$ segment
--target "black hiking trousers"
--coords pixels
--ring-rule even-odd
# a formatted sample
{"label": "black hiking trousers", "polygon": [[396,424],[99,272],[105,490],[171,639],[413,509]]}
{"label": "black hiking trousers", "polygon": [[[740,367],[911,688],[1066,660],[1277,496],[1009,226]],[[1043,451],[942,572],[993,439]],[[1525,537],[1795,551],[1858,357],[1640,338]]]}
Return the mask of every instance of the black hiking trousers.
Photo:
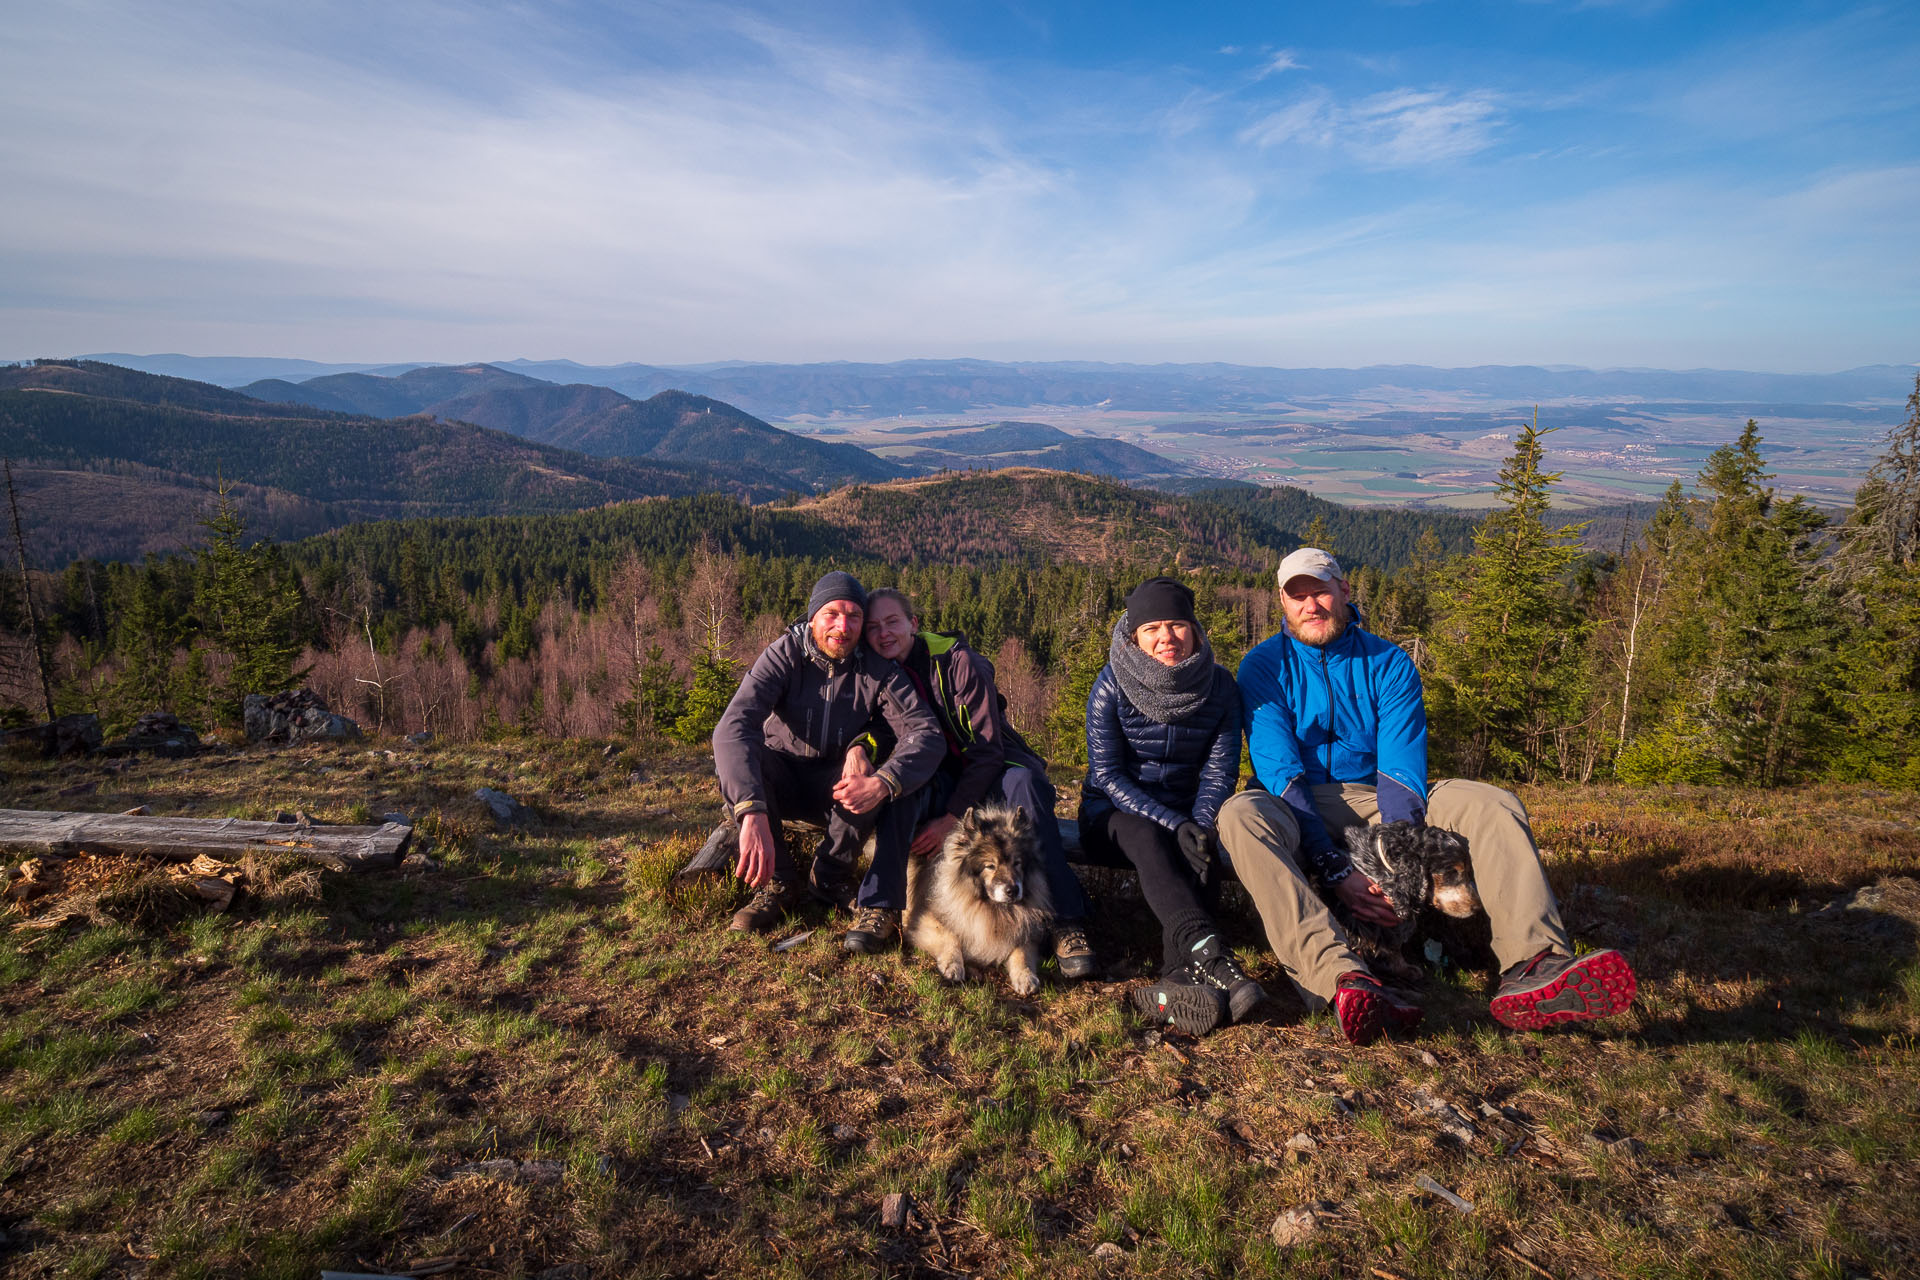
{"label": "black hiking trousers", "polygon": [[854,814],[834,801],[832,793],[842,774],[842,761],[796,757],[761,746],[755,749],[766,793],[775,847],[774,878],[793,887],[807,882],[792,853],[783,825],[787,819],[824,825],[827,836],[807,862],[826,857],[849,869],[857,865],[869,835],[876,842],[873,862],[857,893],[856,906],[904,910],[906,903],[906,870],[915,806],[914,798],[888,801],[864,814]]}
{"label": "black hiking trousers", "polygon": [[1092,811],[1083,806],[1080,813],[1081,844],[1090,861],[1112,864],[1116,853],[1136,869],[1142,894],[1163,928],[1163,975],[1186,967],[1191,951],[1218,931],[1211,907],[1218,890],[1202,885],[1179,847],[1174,832],[1149,819],[1104,806]]}

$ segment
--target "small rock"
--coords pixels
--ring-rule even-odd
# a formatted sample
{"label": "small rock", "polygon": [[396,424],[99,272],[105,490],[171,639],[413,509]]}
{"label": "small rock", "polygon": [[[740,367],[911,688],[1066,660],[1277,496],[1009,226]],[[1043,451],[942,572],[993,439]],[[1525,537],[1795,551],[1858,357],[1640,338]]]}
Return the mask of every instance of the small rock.
{"label": "small rock", "polygon": [[1285,1210],[1273,1222],[1271,1232],[1275,1245],[1283,1249],[1295,1247],[1305,1243],[1319,1233],[1321,1226],[1317,1215],[1312,1207],[1303,1205]]}
{"label": "small rock", "polygon": [[1422,1049],[1418,1054],[1420,1061],[1426,1066],[1430,1068],[1438,1068],[1440,1064],[1438,1059],[1429,1051]]}
{"label": "small rock", "polygon": [[495,789],[482,787],[473,792],[473,798],[485,804],[496,825],[502,828],[523,827],[529,822],[530,815],[523,805],[512,797]]}
{"label": "small rock", "polygon": [[225,1110],[211,1109],[198,1112],[193,1116],[193,1120],[203,1129],[211,1129],[224,1122],[228,1118],[228,1114]]}
{"label": "small rock", "polygon": [[857,1140],[860,1136],[857,1130],[852,1126],[845,1124],[834,1124],[831,1129],[831,1135],[835,1140],[843,1142],[851,1142]]}
{"label": "small rock", "polygon": [[1285,1145],[1289,1150],[1300,1151],[1311,1151],[1316,1149],[1319,1145],[1315,1139],[1305,1132],[1297,1132],[1288,1139]]}
{"label": "small rock", "polygon": [[1126,1256],[1125,1252],[1119,1245],[1112,1242],[1102,1242],[1093,1249],[1091,1255],[1094,1259],[1102,1261],[1116,1261],[1123,1260]]}
{"label": "small rock", "polygon": [[770,1146],[774,1144],[777,1140],[778,1135],[771,1127],[763,1127],[758,1132],[758,1138],[764,1144]]}
{"label": "small rock", "polygon": [[381,815],[381,822],[404,826],[412,826],[412,821],[409,816],[403,812],[391,812]]}
{"label": "small rock", "polygon": [[532,1183],[550,1184],[561,1181],[565,1172],[565,1163],[557,1160],[527,1160],[520,1165],[519,1174],[521,1180]]}
{"label": "small rock", "polygon": [[596,1157],[595,1164],[596,1175],[605,1178],[616,1178],[618,1173],[617,1166],[611,1157],[601,1154]]}
{"label": "small rock", "polygon": [[690,1096],[682,1093],[673,1093],[668,1096],[668,1108],[669,1114],[676,1115],[686,1111],[691,1105]]}
{"label": "small rock", "polygon": [[407,741],[419,746],[427,745],[434,739],[431,731],[423,730],[405,736]]}
{"label": "small rock", "polygon": [[889,1193],[883,1198],[880,1211],[881,1227],[891,1230],[900,1230],[905,1228],[910,1204],[908,1194],[901,1192]]}

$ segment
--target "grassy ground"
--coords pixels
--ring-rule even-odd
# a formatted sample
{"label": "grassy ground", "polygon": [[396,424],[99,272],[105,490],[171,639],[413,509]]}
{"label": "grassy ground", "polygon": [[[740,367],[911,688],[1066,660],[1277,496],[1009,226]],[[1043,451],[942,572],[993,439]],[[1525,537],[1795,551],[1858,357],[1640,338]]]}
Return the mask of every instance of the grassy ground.
{"label": "grassy ground", "polygon": [[[336,822],[406,810],[433,841],[431,870],[306,878],[264,867],[231,911],[149,922],[0,930],[0,1275],[313,1276],[322,1268],[489,1276],[803,1275],[1887,1276],[1920,1268],[1920,963],[1920,797],[1837,787],[1786,792],[1543,790],[1526,793],[1568,920],[1582,941],[1628,949],[1643,979],[1636,1009],[1591,1031],[1512,1035],[1487,1021],[1485,977],[1452,969],[1422,987],[1430,1022],[1419,1038],[1352,1051],[1286,994],[1254,1021],[1197,1042],[1148,1030],[1121,1010],[1125,986],[1151,967],[1154,933],[1129,882],[1093,875],[1105,979],[1013,1000],[999,978],[948,988],[921,958],[845,956],[829,927],[785,953],[723,931],[730,893],[666,887],[717,811],[701,755],[607,754],[602,744],[511,742],[472,747],[306,749],[65,766],[5,761],[0,806],[260,817],[293,808]],[[470,792],[500,787],[536,808],[529,831],[496,833]],[[1318,1204],[1315,1235],[1282,1249],[1269,1232],[1283,1210]],[[93,890],[135,872],[108,859],[83,859],[66,872]],[[898,1190],[914,1205],[904,1229],[881,1226],[881,1198]],[[1265,955],[1241,953],[1275,992],[1287,985]],[[1464,1214],[1415,1182],[1423,1176],[1473,1204]],[[1242,940],[1258,937],[1242,902],[1229,914]],[[1866,885],[1855,910],[1818,909]]]}

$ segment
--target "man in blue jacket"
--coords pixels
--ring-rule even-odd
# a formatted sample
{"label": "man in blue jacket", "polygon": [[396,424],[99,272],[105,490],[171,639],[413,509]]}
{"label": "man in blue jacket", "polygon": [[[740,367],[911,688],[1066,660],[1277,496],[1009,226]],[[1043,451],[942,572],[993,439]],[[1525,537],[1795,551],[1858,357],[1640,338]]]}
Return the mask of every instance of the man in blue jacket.
{"label": "man in blue jacket", "polygon": [[1238,673],[1257,788],[1234,796],[1219,815],[1220,842],[1259,909],[1273,950],[1311,1007],[1333,1003],[1349,1039],[1363,1043],[1390,1025],[1410,1025],[1417,1014],[1385,994],[1353,952],[1343,931],[1308,884],[1309,876],[1330,890],[1360,919],[1391,926],[1398,918],[1376,885],[1353,868],[1335,831],[1376,822],[1428,822],[1462,834],[1469,842],[1477,887],[1492,924],[1492,945],[1503,973],[1490,1012],[1505,1025],[1527,1029],[1612,1015],[1630,1004],[1636,983],[1627,959],[1611,949],[1575,957],[1521,804],[1513,793],[1475,781],[1427,778],[1426,719],[1419,674],[1401,648],[1359,627],[1344,574],[1331,554],[1304,547],[1284,559],[1277,574],[1285,629],[1246,654]]}

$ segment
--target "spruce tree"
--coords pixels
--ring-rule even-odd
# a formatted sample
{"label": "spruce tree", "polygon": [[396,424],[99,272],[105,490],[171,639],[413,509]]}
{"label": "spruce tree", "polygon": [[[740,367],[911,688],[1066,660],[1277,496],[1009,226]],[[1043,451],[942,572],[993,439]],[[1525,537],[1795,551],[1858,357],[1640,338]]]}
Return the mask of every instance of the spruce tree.
{"label": "spruce tree", "polygon": [[302,603],[296,578],[280,551],[269,542],[244,545],[245,525],[226,481],[219,484],[215,512],[201,523],[210,536],[198,559],[196,603],[204,638],[231,660],[214,709],[224,719],[237,719],[245,694],[268,694],[292,688],[303,674],[294,667],[302,647],[296,630]]}
{"label": "spruce tree", "polygon": [[1699,585],[1698,621],[1704,641],[1694,682],[1693,714],[1713,739],[1715,753],[1728,778],[1755,785],[1777,785],[1812,767],[1825,742],[1832,715],[1826,689],[1832,652],[1831,610],[1821,597],[1813,574],[1819,551],[1816,538],[1827,519],[1798,496],[1777,502],[1760,451],[1761,435],[1750,418],[1737,441],[1713,452],[1698,477],[1709,502],[1705,531],[1687,568]]}
{"label": "spruce tree", "polygon": [[1490,771],[1504,776],[1533,778],[1553,759],[1552,729],[1579,718],[1581,625],[1572,614],[1563,577],[1582,553],[1575,543],[1584,523],[1549,530],[1545,522],[1550,490],[1560,473],[1542,470],[1545,434],[1535,423],[1522,428],[1513,453],[1498,476],[1499,506],[1476,531],[1474,554],[1457,563],[1439,600],[1448,608],[1432,638],[1433,679],[1428,682],[1429,698],[1445,746],[1450,744],[1465,772]]}
{"label": "spruce tree", "polygon": [[1882,453],[1864,476],[1849,523],[1839,531],[1841,546],[1832,570],[1851,628],[1838,642],[1841,714],[1846,724],[1845,740],[1833,763],[1838,775],[1920,787],[1920,377],[1916,379],[1907,420],[1889,433]]}

